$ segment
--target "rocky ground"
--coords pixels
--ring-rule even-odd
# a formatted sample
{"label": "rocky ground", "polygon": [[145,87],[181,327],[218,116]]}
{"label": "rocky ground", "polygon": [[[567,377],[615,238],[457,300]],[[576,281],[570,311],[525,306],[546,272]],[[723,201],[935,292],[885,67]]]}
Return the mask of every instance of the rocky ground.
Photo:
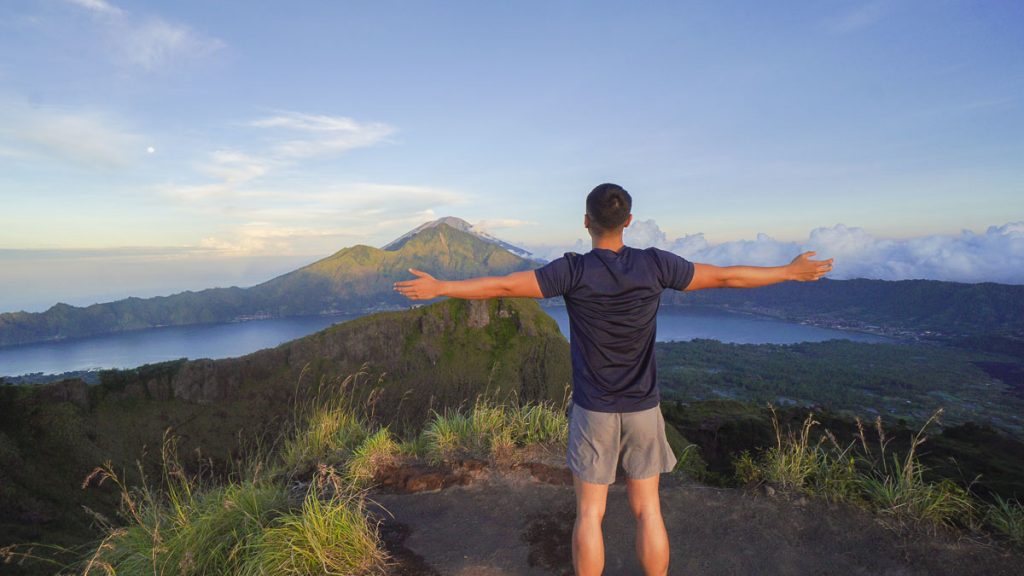
{"label": "rocky ground", "polygon": [[[718,489],[663,475],[662,480],[662,505],[672,548],[670,574],[717,575],[981,575],[990,576],[1022,574],[1024,554],[949,531],[893,531],[871,514],[849,506],[752,490]],[[473,459],[447,469],[408,464],[390,470],[371,494],[371,507],[394,563],[390,572],[397,576],[445,575],[474,576],[572,574],[570,539],[575,510],[570,476],[555,454],[528,462],[498,468]],[[625,484],[612,485],[605,519],[606,575],[642,574],[634,556],[634,523],[626,502]]]}

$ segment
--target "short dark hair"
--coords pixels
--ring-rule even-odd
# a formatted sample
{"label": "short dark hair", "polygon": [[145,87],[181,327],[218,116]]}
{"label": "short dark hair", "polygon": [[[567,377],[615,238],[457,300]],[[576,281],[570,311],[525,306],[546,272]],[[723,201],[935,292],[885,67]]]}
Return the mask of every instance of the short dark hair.
{"label": "short dark hair", "polygon": [[591,225],[599,235],[614,231],[625,223],[630,214],[632,202],[631,197],[627,191],[617,184],[605,183],[594,188],[589,194],[586,201],[586,211],[589,216]]}

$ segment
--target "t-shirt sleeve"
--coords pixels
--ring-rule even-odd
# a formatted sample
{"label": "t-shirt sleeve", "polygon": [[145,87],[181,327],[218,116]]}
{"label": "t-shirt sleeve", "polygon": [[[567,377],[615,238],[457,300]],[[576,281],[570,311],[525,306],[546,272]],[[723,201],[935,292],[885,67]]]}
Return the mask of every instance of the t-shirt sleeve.
{"label": "t-shirt sleeve", "polygon": [[669,288],[681,291],[685,289],[690,283],[693,277],[695,268],[693,263],[675,253],[655,248],[654,252],[658,259],[659,263],[661,285],[665,288]]}
{"label": "t-shirt sleeve", "polygon": [[571,291],[575,284],[576,272],[576,260],[573,253],[568,253],[554,260],[535,270],[536,275],[543,297],[548,298],[566,294]]}

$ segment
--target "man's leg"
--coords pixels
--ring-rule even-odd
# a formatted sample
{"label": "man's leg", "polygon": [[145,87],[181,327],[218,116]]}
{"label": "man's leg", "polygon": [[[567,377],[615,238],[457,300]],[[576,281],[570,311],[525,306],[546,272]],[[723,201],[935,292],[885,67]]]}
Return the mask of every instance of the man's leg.
{"label": "man's leg", "polygon": [[600,576],[604,567],[604,548],[601,524],[605,513],[608,490],[608,485],[591,483],[583,481],[575,474],[573,474],[576,502],[576,518],[573,530],[572,551],[574,569],[577,576]]}
{"label": "man's leg", "polygon": [[640,479],[627,479],[627,488],[629,503],[637,522],[636,543],[636,552],[646,576],[664,576],[668,574],[669,556],[669,542],[660,507],[659,490],[659,474],[648,478]]}

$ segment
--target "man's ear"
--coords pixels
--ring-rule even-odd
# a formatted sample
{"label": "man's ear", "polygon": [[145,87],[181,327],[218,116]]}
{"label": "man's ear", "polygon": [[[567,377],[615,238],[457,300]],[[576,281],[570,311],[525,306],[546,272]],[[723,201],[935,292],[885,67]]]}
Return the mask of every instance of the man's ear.
{"label": "man's ear", "polygon": [[632,214],[627,215],[627,219],[624,224],[623,227],[624,228],[628,227],[631,223],[632,219]]}
{"label": "man's ear", "polygon": [[584,228],[590,229],[590,222],[589,215],[585,213],[583,222]]}

